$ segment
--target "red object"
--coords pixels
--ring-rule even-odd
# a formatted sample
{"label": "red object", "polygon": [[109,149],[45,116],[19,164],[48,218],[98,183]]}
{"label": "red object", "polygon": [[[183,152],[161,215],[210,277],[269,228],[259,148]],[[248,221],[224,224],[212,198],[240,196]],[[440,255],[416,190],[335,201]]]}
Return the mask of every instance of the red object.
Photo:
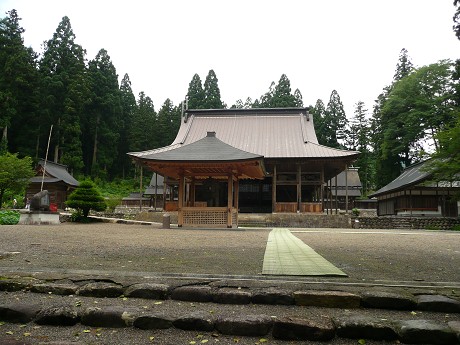
{"label": "red object", "polygon": [[50,203],[49,210],[52,212],[57,212],[57,204],[53,203]]}

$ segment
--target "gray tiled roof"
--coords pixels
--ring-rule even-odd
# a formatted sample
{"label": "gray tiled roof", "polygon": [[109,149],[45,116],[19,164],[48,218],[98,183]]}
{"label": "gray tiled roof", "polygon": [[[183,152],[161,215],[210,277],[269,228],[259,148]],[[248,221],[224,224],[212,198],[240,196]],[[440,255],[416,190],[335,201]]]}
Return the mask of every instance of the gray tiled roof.
{"label": "gray tiled roof", "polygon": [[[49,177],[56,179],[55,181],[48,179],[48,182],[55,182],[62,181],[69,185],[74,186],[78,186],[79,182],[67,171],[67,166],[47,161],[46,163],[45,174]],[[45,162],[44,160],[40,160],[37,164],[43,167]],[[31,182],[35,182],[35,180],[31,180]],[[35,179],[35,177],[31,179]]]}
{"label": "gray tiled roof", "polygon": [[201,139],[186,145],[176,147],[170,150],[142,155],[142,158],[145,159],[159,161],[169,161],[173,162],[186,161],[202,162],[206,161],[211,162],[234,161],[239,161],[259,159],[263,158],[262,156],[255,154],[243,151],[225,143],[218,139],[213,132],[209,132],[208,135]]}
{"label": "gray tiled roof", "polygon": [[406,168],[396,179],[392,181],[388,184],[375,192],[368,197],[370,198],[375,197],[383,194],[405,188],[406,187],[420,183],[427,179],[431,176],[431,173],[423,170],[423,168],[428,161],[418,163],[414,164]]}
{"label": "gray tiled roof", "polygon": [[147,151],[130,153],[133,157],[146,158],[152,154],[168,151],[191,144],[205,137],[207,132],[215,132],[218,139],[227,144],[240,150],[269,158],[335,158],[356,157],[359,153],[355,151],[340,150],[319,145],[315,132],[312,115],[304,108],[283,108],[281,109],[231,109],[209,110],[188,110],[174,142],[169,146]]}

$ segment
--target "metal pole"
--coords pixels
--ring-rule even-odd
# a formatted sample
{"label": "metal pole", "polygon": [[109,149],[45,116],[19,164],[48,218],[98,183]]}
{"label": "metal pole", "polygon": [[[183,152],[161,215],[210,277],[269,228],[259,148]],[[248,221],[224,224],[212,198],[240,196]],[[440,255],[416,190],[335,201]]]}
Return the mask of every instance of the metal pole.
{"label": "metal pole", "polygon": [[42,178],[40,191],[44,190],[43,189],[44,179],[45,174],[46,166],[48,155],[49,148],[51,135],[52,133],[53,125],[51,125],[49,136],[47,147],[45,158],[45,162],[44,162]]}

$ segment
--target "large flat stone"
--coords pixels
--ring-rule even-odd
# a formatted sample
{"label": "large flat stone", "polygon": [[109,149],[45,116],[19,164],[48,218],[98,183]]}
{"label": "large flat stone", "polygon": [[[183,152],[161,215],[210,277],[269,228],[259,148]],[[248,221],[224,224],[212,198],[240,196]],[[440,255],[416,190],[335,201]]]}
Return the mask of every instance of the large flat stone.
{"label": "large flat stone", "polygon": [[250,304],[252,295],[250,291],[241,289],[229,288],[222,288],[212,292],[213,301],[217,303],[226,304]]}
{"label": "large flat stone", "polygon": [[69,284],[49,283],[38,283],[40,284],[35,284],[29,289],[33,292],[38,293],[49,293],[57,295],[75,295],[78,289],[78,286],[73,284]]}
{"label": "large flat stone", "polygon": [[417,305],[417,309],[427,311],[441,312],[452,313],[450,312],[456,313],[460,313],[460,301],[440,295],[418,295],[416,297]]}
{"label": "large flat stone", "polygon": [[407,320],[405,321],[401,321],[396,324],[398,328],[397,330],[401,340],[403,343],[418,344],[433,344],[450,345],[459,343],[457,337],[454,331],[446,324],[428,320]]}
{"label": "large flat stone", "polygon": [[292,291],[272,287],[270,288],[257,290],[253,292],[252,299],[252,303],[258,304],[281,305],[293,305],[295,301],[293,297]]}
{"label": "large flat stone", "polygon": [[384,291],[373,290],[365,292],[361,295],[362,301],[362,306],[369,308],[387,309],[398,310],[413,310],[416,306],[415,299],[413,295],[401,293]]}
{"label": "large flat stone", "polygon": [[449,323],[448,321],[448,326],[452,329],[455,334],[456,332],[457,337],[460,343],[460,321],[450,321]]}
{"label": "large flat stone", "polygon": [[328,291],[310,290],[305,291],[297,291],[293,294],[296,305],[307,306],[325,307],[334,308],[359,308],[361,303],[361,297],[358,295],[352,293],[340,291]]}
{"label": "large flat stone", "polygon": [[168,298],[169,286],[164,284],[148,283],[141,283],[139,284],[135,284],[127,288],[124,295],[128,297],[140,298],[151,299],[163,300]]}
{"label": "large flat stone", "polygon": [[189,301],[200,302],[212,302],[211,288],[208,286],[181,286],[183,287],[178,287],[173,290],[171,294],[171,298],[175,300]]}
{"label": "large flat stone", "polygon": [[5,305],[0,305],[0,320],[9,322],[14,323],[27,323],[35,319],[36,316],[40,310],[39,306],[34,304],[30,304],[26,305],[17,303],[12,303]]}
{"label": "large flat stone", "polygon": [[106,307],[102,308],[92,307],[88,308],[82,313],[81,318],[81,324],[96,327],[110,327],[117,328],[128,327],[132,326],[135,319],[139,312],[138,310],[131,308],[118,307],[112,306],[114,307]]}
{"label": "large flat stone", "polygon": [[166,315],[159,313],[154,313],[156,314],[144,315],[137,317],[134,321],[133,326],[137,328],[146,330],[151,329],[163,329],[172,328],[174,319]]}
{"label": "large flat stone", "polygon": [[358,339],[390,340],[394,340],[398,338],[398,335],[393,328],[391,323],[377,318],[372,318],[357,316],[346,317],[336,318],[333,320],[336,327],[336,332],[339,337]]}
{"label": "large flat stone", "polygon": [[297,318],[284,317],[274,321],[272,334],[274,338],[285,340],[304,340],[325,341],[333,339],[335,336],[335,327],[331,320],[328,318],[317,320],[312,320]]}
{"label": "large flat stone", "polygon": [[77,290],[77,294],[82,296],[91,297],[105,297],[112,298],[121,296],[125,292],[122,286],[113,283],[101,282],[96,282],[94,283],[89,283],[84,285]]}
{"label": "large flat stone", "polygon": [[74,325],[78,323],[80,319],[77,312],[72,308],[68,306],[56,306],[43,309],[37,314],[35,321],[38,324],[45,325],[66,326],[70,326]]}
{"label": "large flat stone", "polygon": [[182,316],[173,321],[174,327],[185,330],[206,331],[211,331],[214,329],[215,319],[208,313],[200,311],[191,314]]}
{"label": "large flat stone", "polygon": [[222,316],[218,318],[216,322],[215,327],[218,331],[224,334],[230,335],[247,336],[263,336],[267,334],[270,330],[272,326],[272,318],[266,315],[236,315],[234,316]]}

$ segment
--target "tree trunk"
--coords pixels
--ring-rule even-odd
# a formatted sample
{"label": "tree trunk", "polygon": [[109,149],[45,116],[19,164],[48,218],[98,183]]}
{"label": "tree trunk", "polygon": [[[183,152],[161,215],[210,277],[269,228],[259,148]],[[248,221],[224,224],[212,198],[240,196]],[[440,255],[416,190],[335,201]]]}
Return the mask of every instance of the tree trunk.
{"label": "tree trunk", "polygon": [[97,158],[98,140],[98,130],[99,120],[99,116],[97,116],[96,121],[96,125],[94,139],[93,153],[92,160],[92,167],[93,173],[97,163]]}

